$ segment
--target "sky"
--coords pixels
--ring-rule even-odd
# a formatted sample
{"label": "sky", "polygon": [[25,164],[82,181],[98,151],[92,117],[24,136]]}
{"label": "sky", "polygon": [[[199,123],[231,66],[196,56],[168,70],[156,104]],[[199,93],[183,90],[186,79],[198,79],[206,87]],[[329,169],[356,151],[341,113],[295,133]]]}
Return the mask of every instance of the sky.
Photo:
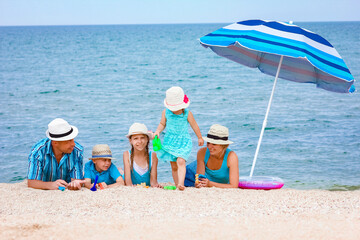
{"label": "sky", "polygon": [[90,25],[113,24],[161,24],[184,23],[230,23],[250,19],[257,19],[300,22],[327,21],[360,21],[360,0],[300,0],[294,1],[286,0],[0,0],[0,26],[54,25]]}

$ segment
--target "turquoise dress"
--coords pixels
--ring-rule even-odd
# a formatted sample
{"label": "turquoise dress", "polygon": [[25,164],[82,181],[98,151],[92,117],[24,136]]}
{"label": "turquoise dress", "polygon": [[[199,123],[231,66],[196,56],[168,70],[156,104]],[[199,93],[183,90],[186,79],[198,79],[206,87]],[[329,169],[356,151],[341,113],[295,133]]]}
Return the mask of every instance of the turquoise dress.
{"label": "turquoise dress", "polygon": [[[152,157],[151,159],[152,154],[150,150],[149,155],[149,167],[147,172],[141,175],[137,172],[136,173],[135,169],[131,170],[131,176],[132,184],[137,184],[146,183],[147,186],[150,186],[150,175],[151,169]],[[129,149],[129,156],[131,155],[131,151]],[[129,161],[130,163],[130,159],[129,157]]]}
{"label": "turquoise dress", "polygon": [[177,161],[177,158],[182,158],[187,161],[191,153],[192,147],[192,141],[188,130],[189,126],[188,118],[189,110],[185,109],[183,114],[177,115],[168,109],[167,108],[165,113],[166,121],[166,131],[164,139],[162,145],[161,150],[159,150],[157,154],[158,158],[165,162],[170,161]]}

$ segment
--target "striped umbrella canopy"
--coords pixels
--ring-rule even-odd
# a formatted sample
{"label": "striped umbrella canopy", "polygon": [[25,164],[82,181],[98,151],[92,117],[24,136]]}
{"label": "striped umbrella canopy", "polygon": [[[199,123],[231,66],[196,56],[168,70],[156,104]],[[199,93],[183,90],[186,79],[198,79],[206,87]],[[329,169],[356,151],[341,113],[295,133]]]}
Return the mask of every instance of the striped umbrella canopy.
{"label": "striped umbrella canopy", "polygon": [[329,91],[343,93],[350,93],[355,91],[354,82],[355,81],[348,68],[334,47],[326,40],[322,37],[312,32],[294,25],[275,21],[251,20],[246,20],[229,25],[215,31],[201,38],[200,42],[204,47],[208,47],[217,54],[236,62],[252,68],[257,68],[262,72],[269,75],[276,76],[261,131],[250,174],[250,177],[252,177],[268,116],[277,80],[279,78],[302,83],[314,83],[318,87]]}
{"label": "striped umbrella canopy", "polygon": [[248,20],[229,25],[215,31],[201,38],[200,42],[204,47],[208,47],[219,55],[249,67],[257,68],[263,73],[275,76],[280,61],[280,57],[283,56],[283,61],[281,66],[281,70],[278,77],[284,79],[302,83],[314,83],[318,87],[330,91],[342,93],[347,93],[352,92],[356,89],[353,85],[354,79],[345,63],[336,50],[326,39],[312,32],[294,25],[274,21],[252,20]]}

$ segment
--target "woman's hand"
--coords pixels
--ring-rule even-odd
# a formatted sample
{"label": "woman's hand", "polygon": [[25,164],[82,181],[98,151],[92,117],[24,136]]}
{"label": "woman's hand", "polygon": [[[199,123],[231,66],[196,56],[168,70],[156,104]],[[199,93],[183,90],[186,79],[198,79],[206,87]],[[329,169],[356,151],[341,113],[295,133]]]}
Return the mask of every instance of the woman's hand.
{"label": "woman's hand", "polygon": [[199,146],[203,146],[204,145],[204,141],[203,138],[198,138],[198,144]]}
{"label": "woman's hand", "polygon": [[199,178],[199,182],[196,187],[200,188],[203,187],[210,187],[210,183],[209,179],[205,178]]}

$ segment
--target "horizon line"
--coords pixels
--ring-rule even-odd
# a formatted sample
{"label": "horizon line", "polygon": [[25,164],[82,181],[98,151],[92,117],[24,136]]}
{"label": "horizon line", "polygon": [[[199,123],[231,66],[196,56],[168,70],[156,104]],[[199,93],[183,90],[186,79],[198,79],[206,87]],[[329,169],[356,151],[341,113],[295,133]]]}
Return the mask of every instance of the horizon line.
{"label": "horizon line", "polygon": [[[230,24],[235,22],[196,22],[192,23],[188,22],[190,23],[110,23],[90,24],[39,24],[19,25],[1,25],[0,23],[0,27],[43,27],[48,26],[46,27],[55,26],[104,26],[125,25],[183,25],[188,24],[186,25],[199,24]],[[335,21],[331,20],[333,21],[291,21],[294,23],[317,23],[342,22],[360,22],[360,20],[341,20]],[[279,21],[282,22],[289,22],[287,21]]]}

